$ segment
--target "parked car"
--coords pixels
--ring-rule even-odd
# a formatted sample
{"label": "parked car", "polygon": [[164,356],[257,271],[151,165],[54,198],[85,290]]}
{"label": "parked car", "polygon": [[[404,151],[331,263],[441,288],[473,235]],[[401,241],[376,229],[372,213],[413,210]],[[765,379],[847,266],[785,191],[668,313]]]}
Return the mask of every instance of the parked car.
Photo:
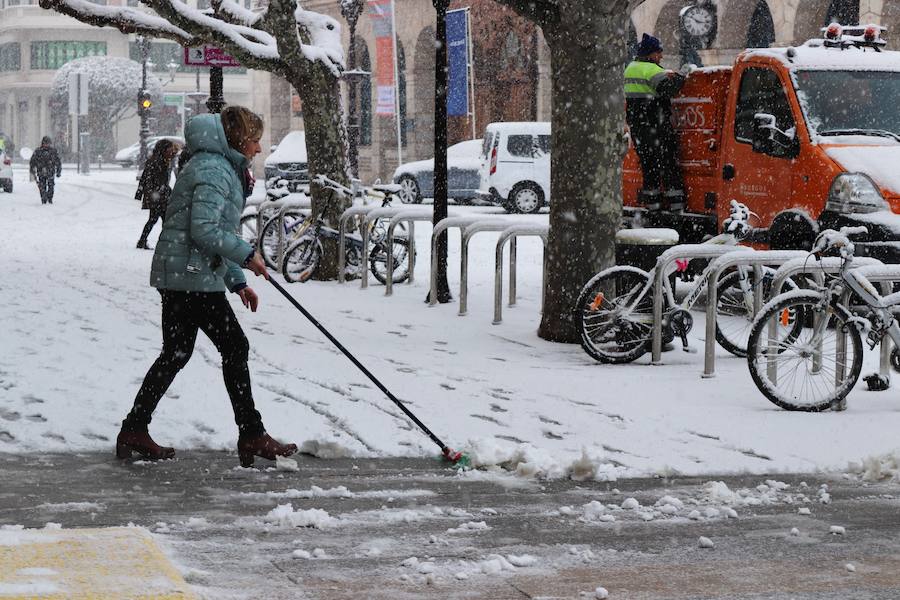
{"label": "parked car", "polygon": [[[137,164],[140,153],[140,141],[118,151],[113,160],[118,163],[124,168],[129,168]],[[185,141],[182,137],[176,136],[152,136],[147,139],[147,152],[148,157],[158,141],[164,139],[169,139],[178,143],[179,145],[184,146]]]}
{"label": "parked car", "polygon": [[264,160],[265,185],[267,196],[276,198],[281,197],[289,193],[308,191],[309,181],[308,158],[305,140],[305,131],[292,131],[284,136],[280,143],[273,147],[273,152]]}
{"label": "parked car", "polygon": [[479,194],[494,203],[503,206],[507,212],[534,213],[550,201],[550,141],[551,127],[549,122],[501,122],[490,124],[486,127],[481,155],[481,173]]}
{"label": "parked car", "polygon": [[0,152],[0,186],[5,192],[10,193],[13,191],[13,179],[12,160],[6,152]]}
{"label": "parked car", "polygon": [[[482,144],[481,138],[458,143],[447,148],[448,172],[448,197],[463,203],[478,197],[478,191],[480,180],[480,167],[481,161],[479,156]],[[401,186],[399,197],[403,203],[421,203],[424,197],[433,197],[434,189],[434,158],[400,165],[394,172],[393,182]]]}

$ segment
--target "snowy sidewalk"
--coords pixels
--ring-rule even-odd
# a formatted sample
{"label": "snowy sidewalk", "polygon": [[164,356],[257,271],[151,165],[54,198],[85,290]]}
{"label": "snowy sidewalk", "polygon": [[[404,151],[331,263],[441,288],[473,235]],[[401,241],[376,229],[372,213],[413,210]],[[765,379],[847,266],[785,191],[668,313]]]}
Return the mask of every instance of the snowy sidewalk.
{"label": "snowy sidewalk", "polygon": [[[398,285],[389,299],[378,285],[360,291],[358,282],[293,284],[287,288],[443,440],[484,464],[501,463],[526,475],[607,479],[657,474],[809,472],[845,470],[850,462],[887,454],[899,447],[900,397],[896,387],[881,393],[853,390],[845,413],[797,414],[781,411],[763,398],[751,381],[745,361],[719,351],[717,379],[701,379],[702,354],[664,353],[665,366],[648,366],[649,356],[632,365],[599,365],[576,346],[549,343],[538,338],[541,242],[526,238],[519,243],[519,304],[505,312],[503,325],[492,326],[494,235],[475,236],[471,250],[469,316],[459,318],[456,305],[426,306],[429,226],[416,227],[421,256],[415,285]],[[151,253],[133,248],[147,214],[133,199],[134,171],[112,170],[81,176],[67,172],[59,181],[54,205],[41,206],[35,186],[16,170],[16,193],[0,195],[0,295],[0,453],[109,451],[143,377],[160,350],[159,295],[147,285]],[[257,402],[270,433],[320,456],[431,457],[437,449],[273,288],[259,279],[250,282],[262,296],[260,312],[251,313],[231,299],[251,343],[250,368]],[[150,430],[159,441],[180,449],[233,449],[237,436],[215,348],[201,335],[192,359],[161,402]],[[451,289],[458,290],[458,237],[451,235]],[[702,349],[703,319],[698,313],[691,344]],[[502,217],[502,208],[455,207]],[[869,353],[864,373],[875,370],[877,355]]]}

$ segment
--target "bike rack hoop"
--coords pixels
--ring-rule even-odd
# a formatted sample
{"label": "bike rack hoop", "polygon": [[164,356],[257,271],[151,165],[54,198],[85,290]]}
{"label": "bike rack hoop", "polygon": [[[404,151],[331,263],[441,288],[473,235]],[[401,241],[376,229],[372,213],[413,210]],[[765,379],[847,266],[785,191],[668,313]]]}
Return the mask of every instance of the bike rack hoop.
{"label": "bike rack hoop", "polygon": [[[392,296],[394,263],[393,250],[394,234],[397,225],[402,222],[409,222],[408,243],[408,249],[409,263],[407,284],[414,284],[414,272],[416,255],[415,238],[415,221],[433,222],[433,209],[407,208],[399,210],[391,216],[386,234],[387,254],[385,292],[386,296]],[[448,217],[456,215],[453,213],[449,213]]]}
{"label": "bike rack hoop", "polygon": [[655,365],[661,364],[662,343],[663,281],[670,265],[677,259],[714,258],[730,252],[741,251],[753,251],[749,247],[733,245],[707,244],[680,244],[666,250],[658,257],[655,268],[653,287],[653,316],[651,354],[651,363]]}
{"label": "bike rack hoop", "polygon": [[[362,251],[363,261],[368,257],[370,240],[369,231],[369,225],[378,219],[383,218],[390,218],[399,213],[410,210],[409,207],[378,206],[364,213],[361,225],[361,230],[363,245]],[[366,289],[368,286],[368,270],[363,269],[361,275],[361,289]],[[420,210],[423,214],[431,209],[423,206]]]}
{"label": "bike rack hoop", "polygon": [[488,231],[502,232],[515,223],[505,219],[490,219],[479,221],[468,226],[462,230],[461,240],[459,310],[459,316],[467,315],[468,275],[468,251],[469,243],[473,236],[478,233]]}
{"label": "bike rack hoop", "polygon": [[[798,274],[808,274],[819,275],[839,273],[845,261],[838,257],[824,257],[820,260],[815,259],[807,254],[803,257],[790,260],[780,266],[774,275],[768,300],[782,293],[785,282],[791,277]],[[855,257],[848,268],[856,268],[873,265],[884,265],[880,260],[870,257]]]}
{"label": "bike rack hoop", "polygon": [[338,266],[338,283],[345,283],[345,273],[344,273],[346,258],[346,251],[345,247],[346,239],[346,229],[350,219],[356,216],[364,215],[380,207],[379,205],[353,205],[346,209],[341,215],[339,222]]}
{"label": "bike rack hoop", "polygon": [[441,234],[442,234],[450,228],[459,228],[462,233],[466,228],[480,222],[499,220],[499,217],[487,217],[480,215],[468,215],[464,216],[448,217],[442,220],[435,225],[432,232],[431,245],[431,269],[429,299],[429,305],[434,306],[437,302],[437,271],[438,265],[437,246],[437,242]]}
{"label": "bike rack hoop", "polygon": [[[891,293],[893,288],[887,284],[900,282],[900,265],[869,264],[857,266],[854,270],[871,282],[881,282],[883,298]],[[892,343],[890,336],[885,335],[881,341],[880,352],[879,373],[884,379],[889,379],[890,369],[890,359]],[[849,292],[845,292],[844,302],[849,296]],[[859,259],[855,258],[851,266]],[[875,260],[870,257],[860,257]]]}
{"label": "bike rack hoop", "polygon": [[[749,266],[753,267],[756,282],[762,282],[762,266],[779,265],[808,256],[808,252],[797,250],[771,250],[769,251],[755,251],[751,253],[733,253],[721,256],[713,260],[708,268],[706,319],[706,333],[704,359],[704,369],[702,377],[710,378],[715,376],[716,318],[716,307],[718,300],[718,292],[717,288],[722,274],[731,267]],[[762,306],[762,286],[758,284],[754,291],[753,314],[757,314]]]}
{"label": "bike rack hoop", "polygon": [[[504,247],[508,241],[510,245],[509,306],[515,305],[516,299],[516,241],[518,237],[527,236],[535,236],[541,238],[543,245],[543,258],[546,259],[546,247],[549,231],[549,224],[523,224],[511,225],[503,230],[498,239],[495,252],[494,313],[493,324],[500,324],[502,320],[502,283],[503,255]],[[542,268],[541,300],[543,309],[543,291],[545,284],[546,270]]]}

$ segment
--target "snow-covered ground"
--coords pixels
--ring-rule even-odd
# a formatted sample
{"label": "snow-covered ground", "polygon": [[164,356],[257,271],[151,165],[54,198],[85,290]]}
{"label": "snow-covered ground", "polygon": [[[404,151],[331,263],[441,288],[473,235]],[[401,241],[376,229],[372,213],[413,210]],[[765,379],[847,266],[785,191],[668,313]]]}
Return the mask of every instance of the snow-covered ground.
{"label": "snow-covered ground", "polygon": [[[898,448],[894,433],[900,426],[900,404],[896,390],[871,394],[861,385],[850,394],[846,413],[794,414],[773,407],[753,386],[745,362],[719,350],[716,379],[701,379],[702,354],[665,353],[663,366],[649,366],[649,356],[627,366],[598,365],[577,346],[548,343],[538,338],[540,243],[526,238],[519,242],[519,304],[505,309],[503,325],[492,325],[494,233],[476,236],[470,252],[469,315],[457,317],[458,305],[426,306],[430,226],[421,223],[416,230],[420,252],[415,285],[396,285],[393,297],[384,297],[382,286],[312,282],[287,288],[445,441],[483,463],[502,463],[525,474],[606,478],[670,472],[685,474],[832,470]],[[133,199],[135,172],[112,169],[81,177],[67,170],[58,182],[54,205],[43,206],[24,171],[16,170],[15,194],[0,194],[0,291],[0,452],[109,450],[140,383],[160,348],[158,295],[147,283],[151,253],[133,248],[147,214]],[[324,457],[338,455],[404,456],[434,455],[438,450],[272,287],[259,279],[250,282],[261,295],[261,311],[252,314],[231,298],[250,341],[254,393],[268,429],[278,439],[303,443],[307,451]],[[183,453],[193,448],[234,448],[236,432],[215,348],[201,335],[193,358],[159,406],[150,433]],[[458,290],[458,236],[451,234],[451,288]],[[698,314],[691,343],[702,349],[703,318]],[[455,207],[458,211],[503,212],[491,207]],[[878,356],[867,354],[864,373],[874,370]]]}

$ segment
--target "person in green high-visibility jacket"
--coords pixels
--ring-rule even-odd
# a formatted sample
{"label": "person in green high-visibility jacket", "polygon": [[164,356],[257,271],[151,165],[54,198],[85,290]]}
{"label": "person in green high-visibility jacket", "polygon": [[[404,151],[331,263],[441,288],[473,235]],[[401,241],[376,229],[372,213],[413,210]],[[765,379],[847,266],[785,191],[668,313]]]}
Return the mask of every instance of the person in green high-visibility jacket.
{"label": "person in green high-visibility jacket", "polygon": [[678,158],[679,153],[677,136],[671,121],[671,97],[679,91],[685,82],[685,75],[667,70],[660,66],[663,54],[663,49],[658,39],[645,33],[638,46],[636,58],[625,68],[624,85],[626,100],[626,120],[640,163],[644,182],[638,198],[639,204],[652,213],[665,209],[678,213],[684,209],[685,195],[683,180]]}

